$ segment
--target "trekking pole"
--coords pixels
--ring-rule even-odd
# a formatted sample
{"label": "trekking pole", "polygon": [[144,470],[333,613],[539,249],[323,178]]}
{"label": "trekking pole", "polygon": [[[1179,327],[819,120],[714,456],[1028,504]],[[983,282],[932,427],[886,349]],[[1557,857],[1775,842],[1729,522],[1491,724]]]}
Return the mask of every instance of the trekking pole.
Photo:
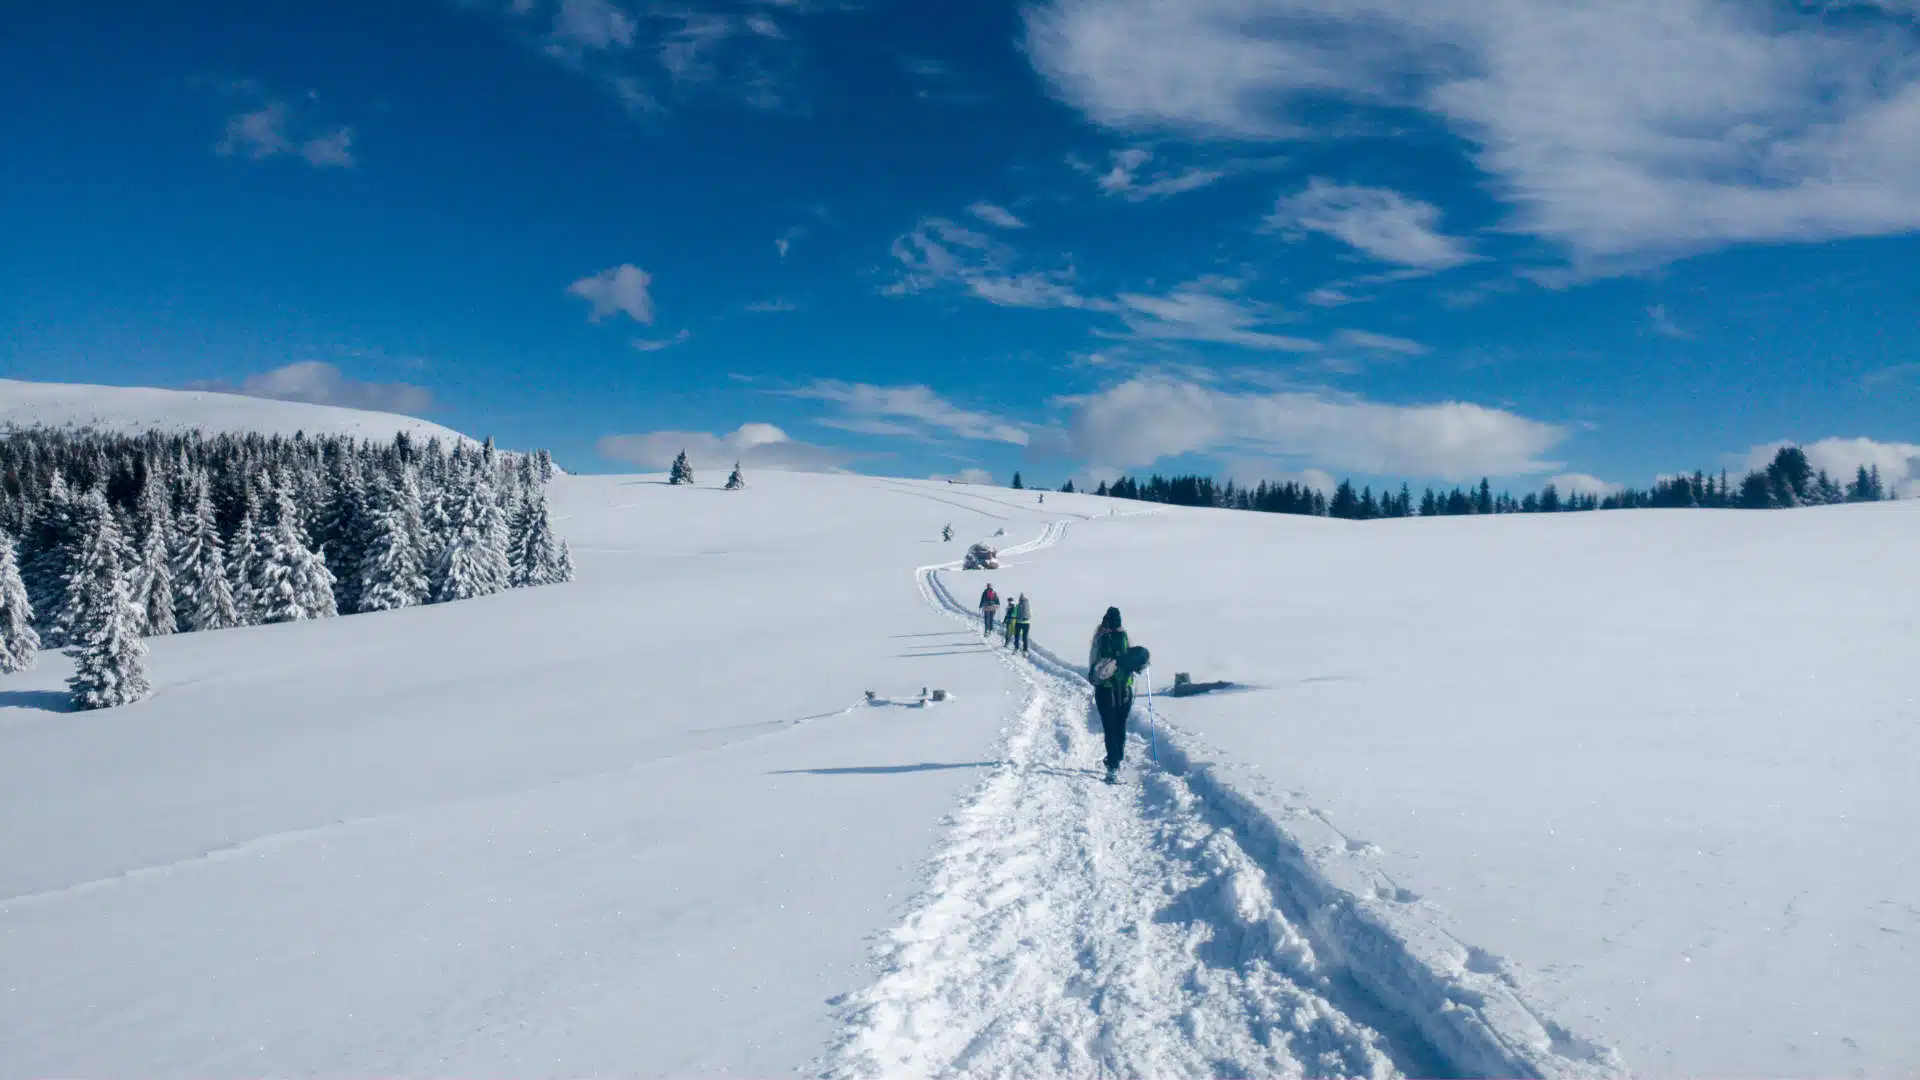
{"label": "trekking pole", "polygon": [[1150,666],[1144,673],[1148,700],[1147,707],[1149,718],[1150,744],[1150,752],[1153,760],[1157,765],[1157,737],[1155,725],[1152,700],[1153,696],[1151,672]]}

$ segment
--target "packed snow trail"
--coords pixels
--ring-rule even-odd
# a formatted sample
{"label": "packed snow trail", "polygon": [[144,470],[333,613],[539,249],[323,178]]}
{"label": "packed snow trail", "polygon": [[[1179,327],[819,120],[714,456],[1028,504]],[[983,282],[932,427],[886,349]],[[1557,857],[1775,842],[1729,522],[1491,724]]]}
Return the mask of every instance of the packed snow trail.
{"label": "packed snow trail", "polygon": [[[1101,738],[1089,723],[1090,693],[1083,682],[1043,654],[1031,666],[1007,656],[1029,685],[1030,694],[1007,736],[1003,762],[957,815],[949,843],[934,861],[931,882],[883,949],[884,974],[874,986],[845,1000],[848,1024],[825,1066],[830,1075],[1391,1076],[1433,1068],[1425,1053],[1397,1062],[1383,1039],[1329,1000],[1334,984],[1277,905],[1266,874],[1224,829],[1211,826],[1182,778],[1148,767],[1117,788],[1100,782]],[[956,606],[928,567],[919,578],[928,601],[952,613]],[[1057,522],[1036,541],[1006,550],[1015,555],[1052,545],[1065,531]],[[1129,753],[1145,754],[1145,744],[1135,736]]]}

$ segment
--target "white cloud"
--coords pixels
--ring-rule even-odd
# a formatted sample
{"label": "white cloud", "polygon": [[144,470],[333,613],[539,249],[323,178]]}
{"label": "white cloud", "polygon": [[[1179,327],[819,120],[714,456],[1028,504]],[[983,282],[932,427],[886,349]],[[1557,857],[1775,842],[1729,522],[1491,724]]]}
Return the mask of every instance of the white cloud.
{"label": "white cloud", "polygon": [[1407,356],[1422,355],[1429,351],[1423,344],[1404,338],[1360,330],[1342,329],[1334,336],[1337,344],[1371,351],[1394,353]]}
{"label": "white cloud", "polygon": [[1384,122],[1401,110],[1421,111],[1458,135],[1513,213],[1508,226],[1563,244],[1587,273],[1658,261],[1729,243],[1816,240],[1920,229],[1920,31],[1911,20],[1828,17],[1817,4],[1766,4],[1735,0],[1620,0],[1607,4],[1482,0],[1046,0],[1025,10],[1027,54],[1056,95],[1109,129],[1269,140],[1305,135],[1305,106],[1329,98],[1376,111]]}
{"label": "white cloud", "polygon": [[567,289],[568,294],[586,299],[591,305],[589,320],[597,322],[610,315],[621,313],[642,324],[651,324],[655,318],[654,305],[650,293],[651,276],[645,271],[630,264],[620,264],[574,282]]}
{"label": "white cloud", "polygon": [[[820,421],[826,425],[870,434],[919,435],[928,429],[965,439],[1026,446],[1030,438],[1027,430],[1011,421],[956,406],[925,386],[881,386],[821,379],[806,387],[786,392],[788,396],[839,404],[847,415]],[[911,421],[919,427],[900,424],[902,420]]]}
{"label": "white cloud", "polygon": [[1264,350],[1316,351],[1319,343],[1262,329],[1282,319],[1272,306],[1236,296],[1240,282],[1226,277],[1205,277],[1179,285],[1165,294],[1122,293],[1112,299],[1084,294],[1076,285],[1073,270],[1014,271],[1018,253],[1002,242],[943,218],[929,218],[893,242],[892,253],[905,272],[882,290],[889,295],[908,295],[943,285],[957,285],[976,297],[998,306],[1040,309],[1076,309],[1118,315],[1126,332],[1106,332],[1105,336],[1162,341],[1210,342]]}
{"label": "white cloud", "polygon": [[1121,316],[1132,336],[1143,339],[1211,342],[1259,349],[1306,352],[1320,349],[1318,342],[1258,329],[1277,320],[1277,315],[1269,306],[1233,295],[1239,283],[1231,279],[1204,278],[1178,286],[1165,295],[1120,294]]}
{"label": "white cloud", "polygon": [[807,230],[804,226],[796,225],[788,229],[780,236],[774,242],[779,258],[784,261],[794,243],[806,235]]}
{"label": "white cloud", "polygon": [[995,483],[995,479],[990,471],[977,467],[968,467],[960,470],[954,474],[936,474],[929,477],[930,480],[941,481],[953,480],[961,483],[981,485],[991,485]]}
{"label": "white cloud", "polygon": [[1799,445],[1815,470],[1824,470],[1843,486],[1853,480],[1859,468],[1878,468],[1883,484],[1903,497],[1920,497],[1920,444],[1878,441],[1862,437],[1858,438],[1829,437],[1812,443],[1775,442],[1758,445],[1740,455],[1733,455],[1731,463],[1747,471],[1762,470],[1770,463],[1779,449],[1789,445]]}
{"label": "white cloud", "polygon": [[775,298],[770,300],[749,303],[745,307],[746,311],[756,313],[787,313],[799,310],[799,305],[782,298]]}
{"label": "white cloud", "polygon": [[1623,485],[1602,480],[1589,474],[1575,473],[1564,473],[1550,477],[1547,482],[1553,485],[1559,493],[1601,497],[1613,494],[1623,490]]}
{"label": "white cloud", "polygon": [[690,331],[684,328],[669,338],[661,339],[633,339],[632,344],[635,349],[644,352],[652,352],[668,349],[685,342],[690,339]]}
{"label": "white cloud", "polygon": [[1664,305],[1652,305],[1645,309],[1650,328],[1655,334],[1679,340],[1691,340],[1693,335],[1679,326],[1670,316]]}
{"label": "white cloud", "polygon": [[1026,227],[1024,222],[1014,214],[1000,206],[982,201],[977,201],[968,206],[968,212],[982,221],[999,228],[1008,229],[1022,229]]}
{"label": "white cloud", "polygon": [[912,231],[894,239],[891,253],[905,271],[882,290],[890,295],[910,295],[941,285],[958,285],[977,297],[999,306],[1031,308],[1084,308],[1104,310],[1112,305],[1084,296],[1074,286],[1072,269],[1045,271],[1014,271],[1018,255],[1012,248],[992,238],[947,219],[935,217],[922,220]]}
{"label": "white cloud", "polygon": [[609,0],[561,0],[551,31],[553,45],[558,51],[605,50],[630,47],[635,39],[637,24],[632,15]]}
{"label": "white cloud", "polygon": [[601,456],[650,469],[667,469],[679,452],[685,451],[696,470],[726,469],[737,461],[743,468],[797,471],[838,471],[852,459],[845,451],[793,440],[782,429],[767,423],[748,423],[723,436],[703,432],[669,431],[604,436],[596,445]]}
{"label": "white cloud", "polygon": [[[1143,175],[1143,168],[1154,158],[1152,152],[1141,148],[1128,148],[1110,153],[1110,168],[1096,176],[1096,184],[1106,194],[1135,202],[1170,196],[1199,189],[1215,183],[1227,174],[1223,169],[1195,167],[1176,170],[1159,169]],[[1097,171],[1070,158],[1069,162],[1087,173]]]}
{"label": "white cloud", "polygon": [[1238,457],[1306,459],[1318,466],[1363,472],[1442,477],[1452,479],[1545,472],[1555,467],[1540,457],[1568,437],[1564,428],[1470,403],[1393,406],[1303,392],[1235,393],[1165,376],[1142,376],[1089,396],[1069,400],[1068,444],[1076,456],[1115,468],[1139,468],[1182,453],[1213,452]]}
{"label": "white cloud", "polygon": [[351,152],[352,130],[347,127],[341,127],[328,134],[310,139],[301,144],[299,154],[314,167],[352,167],[355,162]]}
{"label": "white cloud", "polygon": [[351,152],[352,128],[342,126],[310,138],[298,138],[288,130],[297,123],[292,110],[285,102],[269,101],[258,108],[240,113],[229,119],[222,139],[215,151],[222,156],[241,156],[253,160],[262,160],[282,154],[290,154],[300,157],[317,168],[348,168],[356,164]]}
{"label": "white cloud", "polygon": [[1436,206],[1387,189],[1338,184],[1315,177],[1303,191],[1280,199],[1268,222],[1276,228],[1306,230],[1327,234],[1379,260],[1406,267],[1437,271],[1457,266],[1477,258],[1461,242],[1438,231],[1440,212]]}
{"label": "white cloud", "polygon": [[433,410],[435,403],[431,390],[408,384],[363,382],[346,376],[333,365],[318,361],[295,362],[271,371],[246,377],[237,384],[221,381],[207,381],[191,384],[190,388],[243,394],[258,397],[397,413],[418,414]]}
{"label": "white cloud", "polygon": [[1334,286],[1323,286],[1310,291],[1303,298],[1307,304],[1318,307],[1327,308],[1342,306],[1355,302],[1356,298],[1341,288]]}

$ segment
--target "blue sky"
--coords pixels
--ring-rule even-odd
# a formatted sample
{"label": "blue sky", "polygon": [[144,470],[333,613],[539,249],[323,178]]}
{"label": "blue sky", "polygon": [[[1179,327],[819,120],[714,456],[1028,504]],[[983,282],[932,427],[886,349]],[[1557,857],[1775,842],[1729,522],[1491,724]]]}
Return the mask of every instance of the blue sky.
{"label": "blue sky", "polygon": [[702,0],[289,0],[283,3],[37,5],[12,15],[0,49],[0,192],[0,365],[15,378],[230,389],[408,411],[514,446],[548,445],[575,470],[653,468],[684,445],[701,461],[931,475],[1024,473],[1046,484],[1126,470],[1379,480],[1646,484],[1657,472],[1740,464],[1778,439],[1818,444],[1835,469],[1869,460],[1920,488],[1920,16],[1913,0],[1765,4],[1748,0],[1622,0],[1604,7],[1525,0],[1047,0],[1027,4]]}

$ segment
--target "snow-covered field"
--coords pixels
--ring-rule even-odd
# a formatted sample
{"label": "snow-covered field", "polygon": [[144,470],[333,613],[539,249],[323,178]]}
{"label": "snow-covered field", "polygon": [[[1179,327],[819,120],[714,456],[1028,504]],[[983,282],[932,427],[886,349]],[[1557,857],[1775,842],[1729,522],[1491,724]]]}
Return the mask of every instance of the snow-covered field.
{"label": "snow-covered field", "polygon": [[[668,488],[654,477],[561,477],[553,489],[556,525],[573,544],[577,582],[430,608],[152,641],[153,699],[104,714],[59,713],[64,658],[0,681],[1,1074],[680,1075],[704,1072],[963,1075],[1551,1074],[1896,1075],[1920,1062],[1909,1005],[1920,998],[1920,792],[1907,780],[1920,745],[1920,502],[1763,513],[1657,512],[1357,523],[1239,514],[876,478],[760,474],[746,493]],[[1177,670],[1247,684],[1237,692],[1155,701],[1157,764],[1140,703],[1126,784],[1103,786],[1078,663],[1106,605],[1120,605],[1163,686]],[[1035,600],[1033,664],[989,650],[958,616],[986,580]],[[1008,565],[988,574],[932,570],[1000,527]],[[921,686],[949,689],[954,701],[916,708]]]}
{"label": "snow-covered field", "polygon": [[437,438],[448,444],[473,441],[467,436],[432,422],[398,414],[216,392],[38,382],[0,379],[0,429],[39,426],[81,426],[135,434],[157,429],[166,431],[253,432],[291,436],[298,432],[360,437],[385,442],[402,430],[417,439]]}

